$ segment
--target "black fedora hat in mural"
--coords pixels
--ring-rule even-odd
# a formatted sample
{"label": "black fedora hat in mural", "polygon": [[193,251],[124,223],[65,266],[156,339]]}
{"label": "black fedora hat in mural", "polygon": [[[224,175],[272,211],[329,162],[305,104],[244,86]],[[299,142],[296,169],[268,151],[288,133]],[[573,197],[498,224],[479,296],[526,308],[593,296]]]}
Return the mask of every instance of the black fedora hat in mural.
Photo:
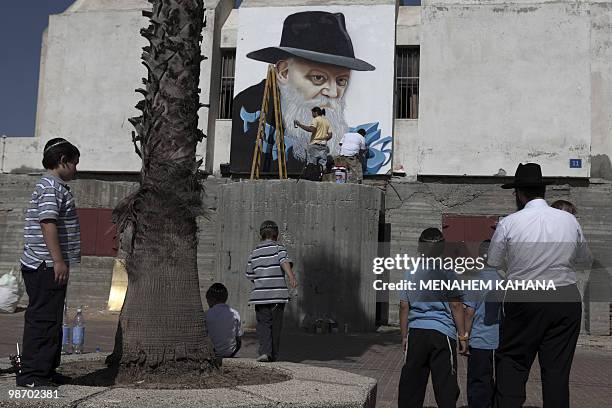
{"label": "black fedora hat in mural", "polygon": [[316,62],[333,65],[359,71],[368,71],[375,70],[374,66],[362,60],[355,58],[352,42],[346,28],[344,15],[340,13],[333,13],[318,11],[307,11],[289,15],[284,21],[280,47],[268,47],[248,53],[247,57],[256,60],[273,64],[279,61],[293,56]]}
{"label": "black fedora hat in mural", "polygon": [[525,187],[537,187],[552,184],[552,182],[543,181],[541,169],[540,165],[533,163],[529,163],[525,164],[519,163],[516,171],[514,180],[513,182],[502,185],[502,188],[507,189]]}

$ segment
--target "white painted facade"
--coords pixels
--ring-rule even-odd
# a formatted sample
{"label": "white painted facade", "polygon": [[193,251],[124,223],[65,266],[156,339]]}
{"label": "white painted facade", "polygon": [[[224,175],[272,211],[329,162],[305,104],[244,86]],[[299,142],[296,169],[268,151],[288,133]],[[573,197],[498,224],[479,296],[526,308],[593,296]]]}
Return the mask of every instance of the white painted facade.
{"label": "white painted facade", "polygon": [[[424,175],[486,176],[497,174],[500,168],[511,175],[519,162],[533,161],[541,164],[545,176],[570,177],[612,177],[612,47],[612,1],[476,0],[424,0],[422,7],[397,7],[395,45],[420,45],[420,83],[419,120],[395,119],[393,167],[402,166],[409,177]],[[146,72],[139,62],[141,47],[146,44],[138,31],[147,24],[140,11],[149,4],[143,0],[79,0],[63,14],[50,17],[48,30],[43,42],[36,131],[34,139],[7,138],[3,171],[40,167],[41,146],[52,137],[65,137],[75,142],[83,153],[80,166],[81,171],[118,172],[138,171],[140,165],[131,143],[132,127],[126,119],[138,113],[134,107],[140,96],[134,92]],[[240,9],[232,10],[233,0],[207,1],[208,15],[202,52],[210,58],[202,64],[201,103],[211,103],[211,110],[201,109],[200,126],[209,136],[198,151],[206,159],[206,169],[218,174],[220,164],[229,162],[231,121],[216,120],[220,48],[236,48]],[[337,1],[292,1],[291,5],[350,4],[385,4],[385,0]],[[255,7],[288,5],[286,1],[246,0],[241,7]],[[582,159],[582,168],[570,168],[569,159]]]}

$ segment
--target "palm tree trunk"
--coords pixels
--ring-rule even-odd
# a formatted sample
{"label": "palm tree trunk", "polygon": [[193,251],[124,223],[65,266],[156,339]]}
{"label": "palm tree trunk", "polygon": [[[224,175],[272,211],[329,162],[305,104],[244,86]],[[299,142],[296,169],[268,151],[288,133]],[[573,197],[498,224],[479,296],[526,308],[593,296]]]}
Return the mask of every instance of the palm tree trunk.
{"label": "palm tree trunk", "polygon": [[148,71],[148,79],[142,79],[147,88],[136,90],[146,97],[136,107],[144,112],[141,116],[130,119],[137,132],[133,137],[134,146],[142,159],[140,189],[119,204],[114,215],[120,231],[130,231],[127,255],[128,288],[119,321],[114,352],[108,362],[119,363],[121,373],[132,375],[139,371],[149,371],[163,367],[175,366],[205,369],[212,367],[214,355],[211,343],[205,332],[196,258],[197,244],[196,216],[200,214],[202,189],[200,167],[201,162],[196,161],[196,146],[204,135],[197,127],[199,103],[200,43],[204,20],[203,0],[149,0],[153,5],[153,12],[143,12],[150,20],[150,26],[140,32],[151,44],[144,48],[142,59]]}

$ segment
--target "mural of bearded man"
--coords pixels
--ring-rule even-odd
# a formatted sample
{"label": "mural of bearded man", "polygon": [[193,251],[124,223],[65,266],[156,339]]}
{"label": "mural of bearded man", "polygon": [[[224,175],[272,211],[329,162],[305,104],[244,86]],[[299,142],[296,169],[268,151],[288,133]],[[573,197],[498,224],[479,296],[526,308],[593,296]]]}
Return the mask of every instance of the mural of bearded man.
{"label": "mural of bearded man", "polygon": [[[287,151],[287,169],[289,174],[300,174],[306,159],[306,147],[310,140],[310,133],[293,126],[294,119],[309,125],[312,120],[311,109],[316,106],[325,109],[327,118],[331,125],[332,139],[327,143],[332,155],[338,154],[338,144],[348,127],[344,114],[345,104],[344,96],[350,85],[351,70],[372,71],[375,67],[355,57],[351,39],[347,31],[343,14],[318,11],[307,11],[289,15],[284,22],[280,46],[264,48],[247,54],[247,58],[274,64],[280,92],[282,113]],[[230,163],[232,173],[250,173],[265,80],[242,91],[234,98]],[[273,109],[268,112],[262,168],[263,172],[275,173],[277,168]]]}

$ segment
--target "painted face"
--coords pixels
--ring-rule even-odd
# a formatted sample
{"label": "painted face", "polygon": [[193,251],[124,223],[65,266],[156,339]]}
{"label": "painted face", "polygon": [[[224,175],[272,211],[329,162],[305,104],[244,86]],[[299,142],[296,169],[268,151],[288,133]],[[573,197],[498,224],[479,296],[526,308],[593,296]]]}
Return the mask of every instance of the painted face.
{"label": "painted face", "polygon": [[[338,67],[331,65],[318,63],[301,59],[292,58],[286,61],[280,61],[278,65],[279,73],[279,81],[292,87],[301,94],[307,100],[322,96],[329,98],[342,98],[348,86],[350,78],[350,69]],[[323,104],[321,108],[327,108]]]}

